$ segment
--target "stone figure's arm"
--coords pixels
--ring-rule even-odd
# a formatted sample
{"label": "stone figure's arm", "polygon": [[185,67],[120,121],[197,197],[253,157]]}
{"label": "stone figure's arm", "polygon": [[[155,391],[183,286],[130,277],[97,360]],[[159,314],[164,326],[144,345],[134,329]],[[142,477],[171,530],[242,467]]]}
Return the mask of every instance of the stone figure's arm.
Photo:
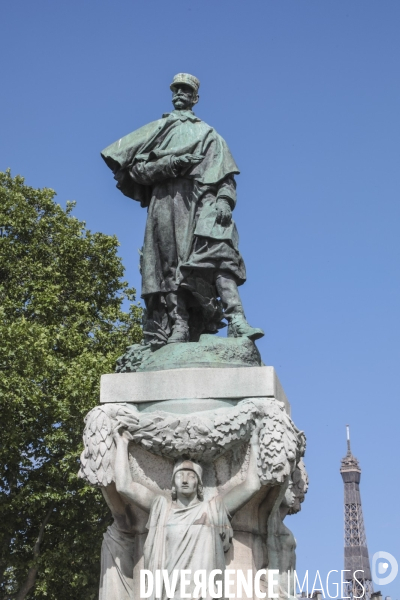
{"label": "stone figure's arm", "polygon": [[121,432],[117,431],[114,435],[117,448],[115,462],[115,482],[117,492],[129,499],[140,508],[150,513],[150,508],[155,494],[145,486],[139,483],[133,481],[129,466],[128,451],[129,439],[125,430]]}
{"label": "stone figure's arm", "polygon": [[230,224],[232,217],[232,212],[236,204],[236,183],[233,175],[230,175],[221,182],[217,194],[217,219],[216,217],[217,222],[225,226]]}
{"label": "stone figure's arm", "polygon": [[144,185],[151,185],[160,181],[175,178],[190,167],[200,162],[204,158],[200,156],[192,154],[186,154],[179,157],[172,155],[165,156],[156,160],[139,162],[132,166],[129,171],[130,175],[135,182]]}
{"label": "stone figure's arm", "polygon": [[279,508],[277,511],[273,511],[270,516],[268,522],[268,533],[266,543],[267,547],[268,569],[280,569],[280,555],[282,551],[282,541],[280,536],[282,524],[279,513]]}
{"label": "stone figure's arm", "polygon": [[246,479],[240,484],[226,493],[223,499],[228,512],[232,515],[248,502],[259,490],[261,486],[257,471],[257,458],[259,450],[258,436],[259,430],[258,426],[253,432],[250,442],[250,457]]}
{"label": "stone figure's arm", "polygon": [[125,532],[133,533],[138,520],[135,514],[135,507],[123,496],[117,492],[115,482],[113,482],[106,487],[102,487],[101,490],[108,506],[111,512],[115,522],[119,530]]}
{"label": "stone figure's arm", "polygon": [[259,506],[258,516],[259,526],[259,531],[261,535],[267,535],[267,524],[279,495],[280,495],[280,486],[275,486],[270,488],[266,496]]}

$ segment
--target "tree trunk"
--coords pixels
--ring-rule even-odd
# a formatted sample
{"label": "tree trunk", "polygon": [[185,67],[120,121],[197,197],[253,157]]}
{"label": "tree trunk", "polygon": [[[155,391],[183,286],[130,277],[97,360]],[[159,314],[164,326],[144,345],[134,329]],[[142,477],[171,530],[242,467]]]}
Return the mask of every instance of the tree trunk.
{"label": "tree trunk", "polygon": [[[2,542],[1,542],[4,549],[0,558],[0,589],[3,589],[3,584],[6,580],[7,576],[7,568],[9,565],[9,552],[10,546],[14,533],[13,531],[10,531],[8,535],[3,537]],[[18,468],[12,468],[8,465],[6,465],[5,470],[5,479],[8,483],[9,495],[8,494],[9,505],[11,506],[17,491],[17,478]]]}
{"label": "tree trunk", "polygon": [[34,586],[35,584],[38,571],[38,560],[40,553],[40,546],[43,539],[45,528],[51,516],[54,507],[51,505],[40,527],[39,534],[36,540],[33,550],[33,554],[34,562],[33,566],[29,569],[27,577],[25,582],[16,595],[14,600],[24,600],[29,592]]}

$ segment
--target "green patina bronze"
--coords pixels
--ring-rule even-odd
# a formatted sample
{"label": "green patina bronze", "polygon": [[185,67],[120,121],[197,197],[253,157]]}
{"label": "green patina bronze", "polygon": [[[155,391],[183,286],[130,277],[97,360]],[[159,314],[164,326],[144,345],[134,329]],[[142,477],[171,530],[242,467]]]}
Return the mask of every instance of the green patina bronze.
{"label": "green patina bronze", "polygon": [[167,343],[197,342],[202,333],[215,333],[223,326],[222,319],[228,320],[228,337],[245,337],[255,340],[263,335],[262,330],[251,327],[246,320],[237,287],[246,281],[245,267],[238,245],[238,233],[231,214],[236,204],[236,185],[234,177],[239,171],[226,143],[216,131],[197,117],[192,109],[198,100],[199,81],[189,74],[178,74],[172,84],[174,110],[161,118],[140,128],[107,147],[102,153],[102,157],[113,172],[119,189],[127,196],[137,201],[148,210],[148,215],[141,258],[142,294],[146,304],[145,341],[154,351]]}
{"label": "green patina bronze", "polygon": [[117,360],[117,367],[116,371],[122,373],[127,372],[165,370],[169,369],[210,367],[208,368],[251,367],[263,365],[260,354],[254,343],[246,337],[238,338],[225,338],[203,334],[198,343],[179,343],[165,346],[155,353],[151,351],[151,346],[136,344],[127,348],[127,352]]}

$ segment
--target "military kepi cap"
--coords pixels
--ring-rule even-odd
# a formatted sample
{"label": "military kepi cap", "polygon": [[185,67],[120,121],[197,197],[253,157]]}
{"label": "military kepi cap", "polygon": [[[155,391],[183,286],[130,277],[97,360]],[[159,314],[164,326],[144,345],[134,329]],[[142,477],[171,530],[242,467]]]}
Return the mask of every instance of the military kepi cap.
{"label": "military kepi cap", "polygon": [[189,86],[197,93],[200,86],[200,82],[195,76],[185,73],[179,73],[174,76],[172,83],[170,84],[170,88],[173,92],[176,86],[180,84],[184,84]]}

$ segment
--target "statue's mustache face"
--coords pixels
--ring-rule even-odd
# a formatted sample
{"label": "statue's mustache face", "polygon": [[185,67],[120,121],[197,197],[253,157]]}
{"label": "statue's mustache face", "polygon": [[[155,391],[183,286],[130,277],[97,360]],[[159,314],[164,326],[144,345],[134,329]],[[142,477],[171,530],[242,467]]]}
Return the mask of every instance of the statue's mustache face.
{"label": "statue's mustache face", "polygon": [[180,109],[191,108],[194,103],[194,93],[192,89],[188,86],[182,86],[175,90],[172,98],[172,102],[175,108]]}
{"label": "statue's mustache face", "polygon": [[193,471],[189,470],[181,470],[176,473],[174,480],[176,490],[177,494],[181,494],[185,496],[189,496],[196,492],[198,483],[197,475]]}

